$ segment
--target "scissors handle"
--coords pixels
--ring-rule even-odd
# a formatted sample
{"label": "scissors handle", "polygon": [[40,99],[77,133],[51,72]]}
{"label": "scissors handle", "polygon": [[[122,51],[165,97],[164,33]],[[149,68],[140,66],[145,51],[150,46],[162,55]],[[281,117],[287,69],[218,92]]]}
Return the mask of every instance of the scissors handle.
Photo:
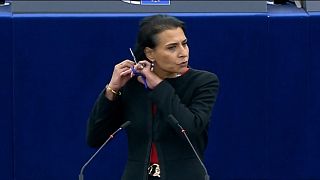
{"label": "scissors handle", "polygon": [[136,71],[136,68],[135,70],[132,66],[131,69],[134,75],[138,76],[136,77],[141,76],[144,82],[144,85],[146,89],[148,88],[147,81],[146,82],[146,77],[142,74]]}

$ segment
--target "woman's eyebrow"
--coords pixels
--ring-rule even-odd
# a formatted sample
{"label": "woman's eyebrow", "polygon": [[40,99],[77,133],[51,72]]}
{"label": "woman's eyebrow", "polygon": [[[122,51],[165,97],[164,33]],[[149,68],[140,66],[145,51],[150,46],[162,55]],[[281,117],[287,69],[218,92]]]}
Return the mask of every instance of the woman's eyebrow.
{"label": "woman's eyebrow", "polygon": [[[176,42],[171,42],[173,43],[169,43],[164,46],[167,46],[176,45],[180,43]],[[187,39],[185,39],[181,42],[184,43],[188,42],[187,41]]]}
{"label": "woman's eyebrow", "polygon": [[179,44],[176,42],[172,42],[174,43],[169,43],[164,46],[173,46]]}

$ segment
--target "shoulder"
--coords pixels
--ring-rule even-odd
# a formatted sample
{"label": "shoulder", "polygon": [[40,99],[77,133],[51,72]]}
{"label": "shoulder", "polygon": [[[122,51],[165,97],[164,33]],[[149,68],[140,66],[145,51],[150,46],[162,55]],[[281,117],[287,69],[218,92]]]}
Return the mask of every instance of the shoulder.
{"label": "shoulder", "polygon": [[192,80],[197,81],[199,83],[209,83],[207,82],[215,83],[219,83],[219,79],[217,75],[215,73],[203,70],[194,69],[190,69],[188,73],[188,75],[191,81]]}
{"label": "shoulder", "polygon": [[218,79],[217,75],[215,73],[203,70],[195,69],[190,69],[190,73],[193,75],[199,76],[202,77],[206,77]]}

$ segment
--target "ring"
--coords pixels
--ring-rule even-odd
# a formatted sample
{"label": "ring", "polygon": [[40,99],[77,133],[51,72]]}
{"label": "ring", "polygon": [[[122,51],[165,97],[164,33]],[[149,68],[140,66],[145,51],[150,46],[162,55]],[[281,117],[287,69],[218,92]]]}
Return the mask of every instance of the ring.
{"label": "ring", "polygon": [[142,69],[147,66],[146,65],[145,63],[137,63],[139,64],[141,69]]}

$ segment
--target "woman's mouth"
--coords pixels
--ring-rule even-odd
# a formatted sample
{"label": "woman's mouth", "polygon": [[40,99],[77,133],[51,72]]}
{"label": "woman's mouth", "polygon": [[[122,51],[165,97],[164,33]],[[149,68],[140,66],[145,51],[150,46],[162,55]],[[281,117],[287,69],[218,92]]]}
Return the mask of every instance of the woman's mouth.
{"label": "woman's mouth", "polygon": [[188,65],[188,61],[183,61],[185,62],[181,62],[179,65],[183,67],[186,67]]}

